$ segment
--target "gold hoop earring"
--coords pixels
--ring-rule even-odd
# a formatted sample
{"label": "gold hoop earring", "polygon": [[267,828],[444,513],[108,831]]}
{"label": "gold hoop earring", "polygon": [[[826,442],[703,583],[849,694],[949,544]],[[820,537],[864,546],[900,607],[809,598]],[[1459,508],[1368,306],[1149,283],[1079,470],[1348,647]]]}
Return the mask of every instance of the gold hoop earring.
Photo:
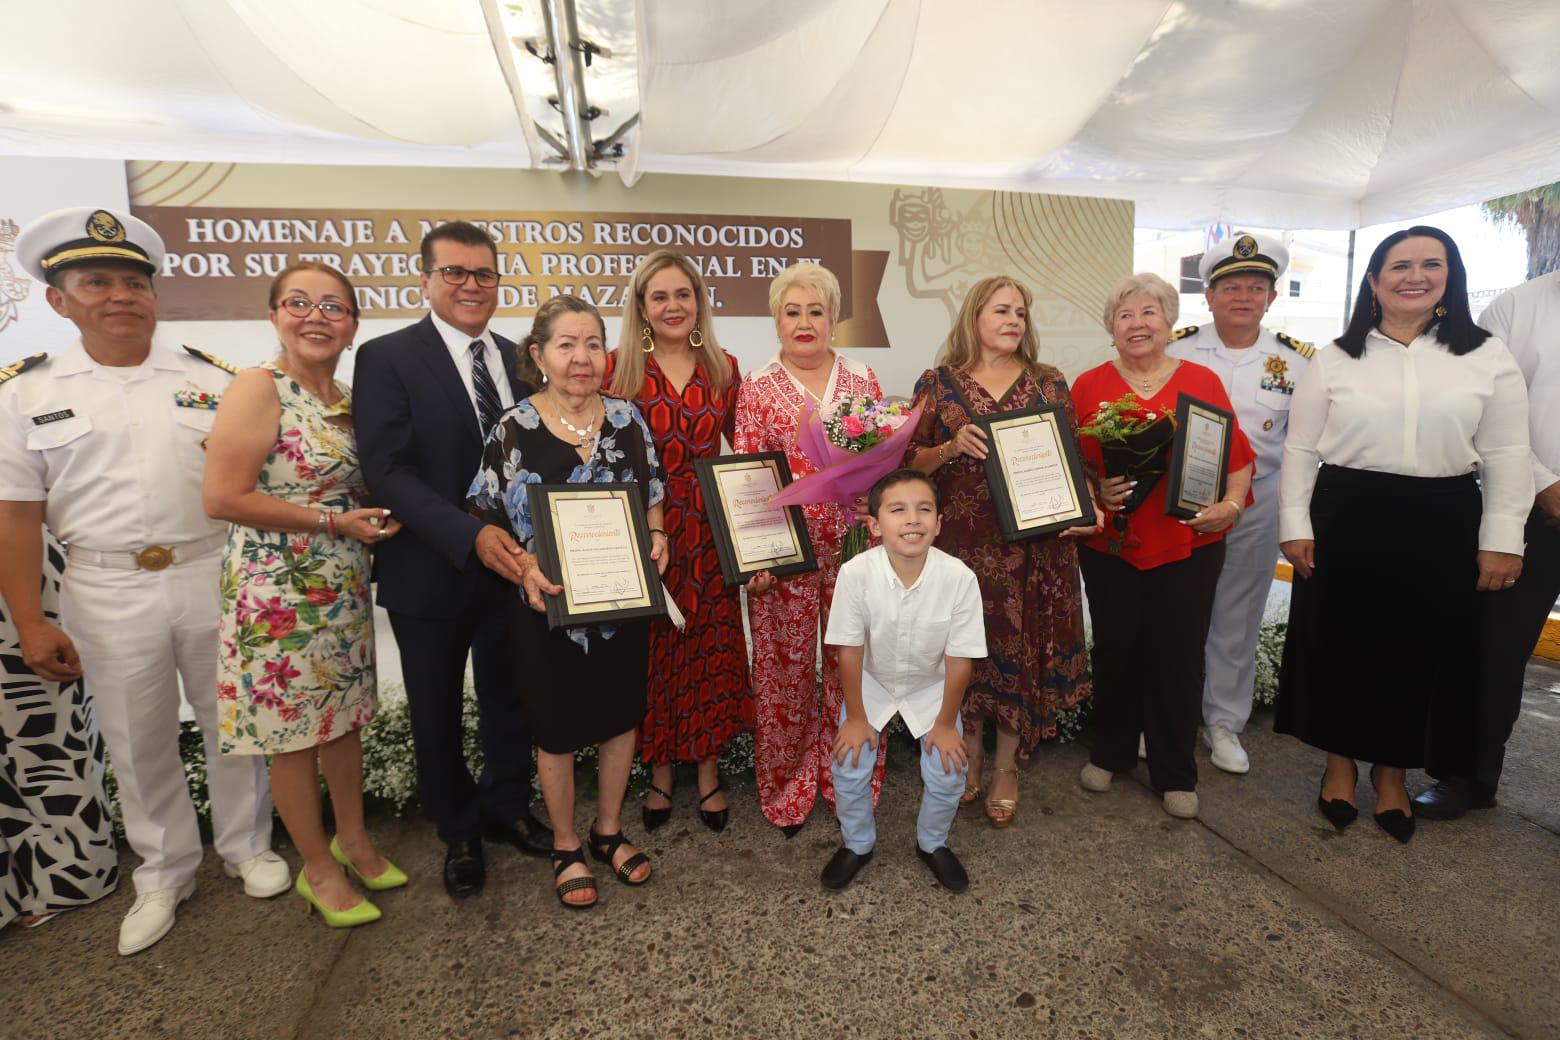
{"label": "gold hoop earring", "polygon": [[699,350],[704,344],[704,340],[701,329],[697,326],[690,332],[688,343],[694,348]]}
{"label": "gold hoop earring", "polygon": [[1448,315],[1448,310],[1444,304],[1438,304],[1434,310],[1434,315],[1439,318],[1443,318]]}
{"label": "gold hoop earring", "polygon": [[643,353],[652,353],[655,349],[655,344],[652,328],[647,324],[642,328],[642,340],[641,349]]}

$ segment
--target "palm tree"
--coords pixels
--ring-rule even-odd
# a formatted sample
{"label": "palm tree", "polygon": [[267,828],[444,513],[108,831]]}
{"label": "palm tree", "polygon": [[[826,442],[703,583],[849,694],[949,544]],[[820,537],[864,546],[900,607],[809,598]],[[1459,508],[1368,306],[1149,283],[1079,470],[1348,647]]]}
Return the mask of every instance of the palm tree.
{"label": "palm tree", "polygon": [[1560,267],[1560,181],[1547,186],[1497,198],[1480,204],[1485,216],[1494,224],[1516,224],[1524,230],[1527,239],[1528,259],[1527,276],[1530,280]]}

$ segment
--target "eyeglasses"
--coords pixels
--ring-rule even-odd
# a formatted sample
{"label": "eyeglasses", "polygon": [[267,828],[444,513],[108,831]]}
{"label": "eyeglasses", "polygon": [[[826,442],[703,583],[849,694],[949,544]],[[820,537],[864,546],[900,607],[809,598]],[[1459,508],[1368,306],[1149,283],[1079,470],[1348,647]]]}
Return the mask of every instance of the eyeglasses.
{"label": "eyeglasses", "polygon": [[338,322],[350,317],[351,313],[349,306],[334,300],[325,300],[317,303],[304,296],[289,296],[281,302],[281,307],[293,316],[300,319],[307,318],[311,311],[318,309],[322,317],[328,321]]}
{"label": "eyeglasses", "polygon": [[498,272],[489,268],[485,268],[473,270],[457,265],[450,265],[433,269],[441,274],[445,282],[452,285],[463,285],[469,277],[474,277],[477,285],[486,288],[491,288],[498,285],[500,276]]}

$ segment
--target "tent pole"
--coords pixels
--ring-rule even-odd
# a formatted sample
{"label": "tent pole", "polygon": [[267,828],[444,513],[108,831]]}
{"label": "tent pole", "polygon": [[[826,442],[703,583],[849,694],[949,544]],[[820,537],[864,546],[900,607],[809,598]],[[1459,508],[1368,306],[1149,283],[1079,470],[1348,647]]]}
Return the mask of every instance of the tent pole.
{"label": "tent pole", "polygon": [[576,170],[589,169],[590,138],[585,113],[587,102],[585,97],[583,70],[576,47],[578,40],[578,25],[573,0],[545,0],[542,7],[550,51],[553,57],[555,81],[565,137],[569,167]]}
{"label": "tent pole", "polygon": [[1351,295],[1353,286],[1353,275],[1355,255],[1356,235],[1356,230],[1350,229],[1348,239],[1346,274],[1343,311],[1343,322],[1339,329],[1347,328],[1349,322],[1352,303]]}

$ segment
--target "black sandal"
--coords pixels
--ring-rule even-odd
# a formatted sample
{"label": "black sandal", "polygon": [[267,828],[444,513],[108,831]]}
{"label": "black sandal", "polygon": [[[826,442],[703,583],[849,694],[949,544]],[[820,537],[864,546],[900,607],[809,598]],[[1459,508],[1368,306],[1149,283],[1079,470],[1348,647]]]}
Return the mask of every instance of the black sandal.
{"label": "black sandal", "polygon": [[595,906],[597,901],[594,897],[589,903],[568,902],[564,897],[573,892],[588,889],[594,893],[597,888],[595,878],[591,876],[577,877],[558,884],[557,879],[561,873],[573,864],[587,865],[583,849],[577,847],[571,850],[553,849],[551,853],[555,880],[555,893],[559,901],[565,908],[573,910],[584,910]]}
{"label": "black sandal", "polygon": [[672,795],[651,782],[648,785],[650,790],[666,799],[669,804],[661,808],[653,808],[643,805],[641,811],[643,825],[647,831],[654,831],[667,822],[671,816],[672,808]]}
{"label": "black sandal", "polygon": [[627,840],[621,831],[611,835],[598,834],[593,823],[589,831],[589,850],[593,858],[611,868],[619,881],[628,886],[635,887],[645,884],[651,878],[648,872],[641,880],[634,880],[632,875],[639,865],[649,865],[649,858],[641,851],[634,854],[617,867],[612,867],[612,860],[616,852]]}
{"label": "black sandal", "polygon": [[712,832],[719,833],[723,831],[728,821],[729,807],[718,810],[707,810],[703,808],[704,803],[724,790],[723,785],[718,781],[716,786],[709,792],[701,796],[698,801],[700,817],[704,823]]}

